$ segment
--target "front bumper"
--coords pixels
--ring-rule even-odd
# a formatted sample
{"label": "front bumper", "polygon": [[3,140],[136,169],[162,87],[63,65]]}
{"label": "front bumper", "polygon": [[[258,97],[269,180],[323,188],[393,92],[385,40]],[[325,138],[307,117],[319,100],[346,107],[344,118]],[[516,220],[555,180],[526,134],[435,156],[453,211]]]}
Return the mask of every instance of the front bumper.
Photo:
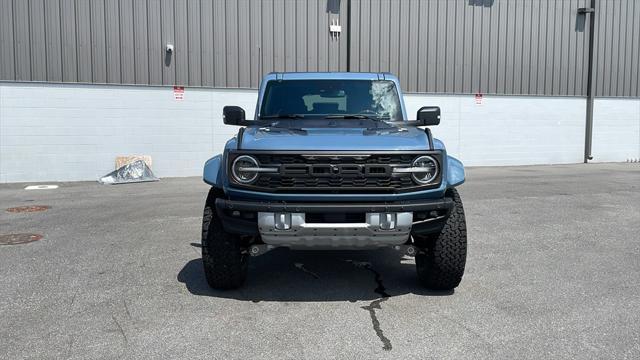
{"label": "front bumper", "polygon": [[453,207],[453,201],[449,198],[416,200],[395,202],[365,203],[309,203],[277,202],[265,202],[233,200],[218,198],[215,202],[216,211],[221,220],[226,231],[230,233],[256,236],[261,234],[258,225],[258,213],[360,213],[364,214],[375,213],[412,213],[411,228],[411,234],[426,234],[440,232]]}

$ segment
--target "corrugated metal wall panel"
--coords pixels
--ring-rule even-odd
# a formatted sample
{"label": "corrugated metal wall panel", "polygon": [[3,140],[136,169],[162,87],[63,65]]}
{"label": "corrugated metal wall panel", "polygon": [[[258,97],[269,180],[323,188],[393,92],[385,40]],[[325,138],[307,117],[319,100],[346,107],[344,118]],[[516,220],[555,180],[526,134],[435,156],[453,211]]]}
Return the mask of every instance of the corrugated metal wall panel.
{"label": "corrugated metal wall panel", "polygon": [[284,35],[284,57],[285,71],[296,71],[296,49],[297,45],[296,40],[296,23],[297,21],[295,12],[296,8],[295,0],[285,0],[284,7],[282,13],[284,17],[282,22],[284,29],[283,33]]}
{"label": "corrugated metal wall panel", "polygon": [[93,82],[93,77],[92,45],[91,38],[91,23],[90,18],[91,14],[89,2],[85,1],[75,1],[75,14],[77,35],[76,39],[77,43],[76,49],[77,53],[77,80],[80,82]]}
{"label": "corrugated metal wall panel", "polygon": [[[273,28],[273,44],[272,48],[273,66],[273,70],[279,72],[285,71],[285,45],[286,47],[285,38],[284,13],[285,5],[284,0],[278,1],[276,0],[271,2],[272,8],[271,15],[273,16],[269,19],[265,19],[264,25],[269,26]],[[318,54],[321,56],[326,56],[326,51],[322,51]],[[236,57],[232,57],[232,62]],[[271,19],[271,23],[267,22]]]}
{"label": "corrugated metal wall panel", "polygon": [[[620,58],[619,69],[627,69],[631,62],[631,54],[633,50],[633,32],[625,31],[627,29],[633,29],[633,6],[637,1],[633,2],[627,1],[621,9],[622,16],[621,17],[621,46],[624,50],[623,54]],[[622,81],[618,81],[617,93],[628,96],[629,93],[628,88],[629,80],[630,76],[624,76]]]}
{"label": "corrugated metal wall panel", "polygon": [[[470,73],[468,74],[470,81],[467,88],[465,88],[464,92],[482,92],[479,86],[480,82],[480,74],[482,63],[481,64],[482,32],[483,6],[473,6],[471,9],[473,26],[470,38],[470,44],[468,46],[472,49],[470,57],[471,65]],[[432,76],[426,79],[432,85],[428,86],[428,91],[433,92],[437,92],[438,90],[435,85],[435,77]],[[437,64],[434,64],[432,70],[434,75],[435,74],[442,69],[437,69]],[[435,49],[435,46],[430,41],[425,45]],[[438,16],[437,11],[434,11],[434,17],[436,20]],[[437,27],[431,32],[436,34]],[[509,30],[508,34],[513,34],[513,32]],[[436,22],[433,24],[437,26]]]}
{"label": "corrugated metal wall panel", "polygon": [[202,51],[201,28],[201,1],[189,1],[187,3],[188,47],[188,85],[201,86],[203,77],[202,70]]}
{"label": "corrugated metal wall panel", "polygon": [[[173,0],[0,0],[0,80],[182,85],[214,87],[257,87],[261,76],[271,71],[386,71],[398,74],[407,92],[563,95],[586,95],[587,80],[589,16],[577,15],[577,9],[591,5],[589,0]],[[595,88],[597,96],[640,96],[640,3],[636,0],[598,0],[596,9]],[[333,23],[343,25],[340,36],[330,36],[329,25]],[[175,45],[175,52],[168,57],[165,52],[166,43]]]}
{"label": "corrugated metal wall panel", "polygon": [[381,14],[383,12],[388,12],[390,5],[390,0],[381,0],[380,5],[380,10],[376,14],[376,20],[379,25],[374,32],[379,38],[385,37],[386,41],[380,41],[379,55],[378,55],[380,59],[376,71],[380,71],[380,69],[389,67],[389,62],[390,44],[389,40],[390,24],[387,22],[380,22]]}
{"label": "corrugated metal wall panel", "polygon": [[[118,83],[122,82],[121,75],[121,58],[120,27],[119,29],[120,20],[119,5],[118,0],[104,0],[105,18],[106,55],[107,59],[106,63],[107,69],[107,82],[112,83]],[[124,57],[127,54],[122,54]]]}
{"label": "corrugated metal wall panel", "polygon": [[[239,87],[239,62],[238,49],[239,29],[237,7],[238,1],[234,0],[225,0],[224,6],[225,26],[224,32],[226,36],[225,40],[226,44],[226,51],[225,55],[227,58],[225,71],[226,75],[226,86],[231,87]],[[219,19],[214,17],[214,23]]]}
{"label": "corrugated metal wall panel", "polygon": [[[507,26],[509,23],[509,15],[506,8],[499,8],[492,18],[497,22],[497,28],[495,34],[495,42],[496,49],[494,53],[496,57],[494,63],[496,65],[491,67],[490,71],[492,71],[491,78],[496,79],[490,83],[494,84],[489,88],[489,92],[497,93],[499,89],[504,89],[506,84],[506,69],[508,46],[498,46],[506,41],[509,31],[507,31]],[[464,88],[457,91],[462,92]],[[466,12],[464,8],[461,11]],[[510,24],[514,24],[512,20]],[[536,64],[535,60],[532,64]]]}
{"label": "corrugated metal wall panel", "polygon": [[102,0],[90,0],[90,29],[91,37],[92,59],[92,76],[93,82],[102,83],[107,82],[107,68],[106,47],[106,40],[105,7],[105,2]]}
{"label": "corrugated metal wall panel", "polygon": [[[577,76],[576,71],[577,53],[576,49],[577,39],[575,36],[575,31],[571,32],[566,32],[567,39],[566,40],[566,49],[563,66],[563,83],[566,88],[569,95],[576,95],[575,82]],[[569,18],[569,22],[568,29],[575,29],[577,20],[575,16]],[[577,7],[577,0],[571,0],[566,6],[572,7],[573,6]]]}
{"label": "corrugated metal wall panel", "polygon": [[[456,20],[457,15],[456,12],[456,1],[445,1],[442,6],[446,6],[446,16],[447,22],[446,29],[447,37],[451,39],[451,43],[445,45],[446,51],[444,57],[447,59],[456,59],[455,51],[456,49],[455,45],[457,25]],[[445,92],[454,92],[455,82],[455,74],[456,66],[455,68],[455,61],[451,66],[447,66],[447,70],[444,75],[444,86]],[[413,25],[420,20],[416,17],[416,22],[412,22]]]}
{"label": "corrugated metal wall panel", "polygon": [[633,3],[633,17],[631,32],[633,34],[631,44],[632,44],[631,51],[631,59],[629,66],[631,69],[631,75],[629,78],[629,84],[628,86],[629,90],[628,94],[631,96],[635,95],[638,96],[640,95],[640,23],[640,5],[637,1]]}
{"label": "corrugated metal wall panel", "polygon": [[[515,18],[511,20],[515,23],[514,52],[514,59],[512,81],[511,89],[508,88],[504,90],[505,93],[510,92],[508,93],[521,94],[522,92],[522,73],[527,70],[523,68],[524,51],[523,50],[523,35],[525,31],[524,12],[525,3],[530,0],[520,0],[516,2],[514,0],[515,10]],[[563,31],[557,36],[563,36],[567,31]],[[559,15],[564,21],[564,13],[560,13]],[[561,44],[557,51],[561,51],[562,46]],[[488,79],[489,83],[494,80]],[[490,15],[493,16],[494,12]]]}
{"label": "corrugated metal wall panel", "polygon": [[120,17],[119,32],[121,48],[121,81],[128,84],[135,83],[135,50],[134,27],[134,2],[126,0],[119,0],[119,11]]}
{"label": "corrugated metal wall panel", "polygon": [[212,9],[213,11],[213,44],[212,44],[214,52],[213,54],[214,78],[213,86],[218,87],[226,87],[229,83],[226,76],[227,72],[226,55],[227,51],[226,46],[226,26],[225,5],[225,1],[214,1]]}
{"label": "corrugated metal wall panel", "polygon": [[[256,44],[261,44],[262,34],[262,3],[258,2],[249,8],[250,45],[249,50],[250,67],[248,71],[250,75],[250,83],[252,87],[256,87],[262,75],[262,48]],[[306,46],[307,54],[310,50],[310,46]]]}
{"label": "corrugated metal wall panel", "polygon": [[[160,0],[160,26],[161,40],[160,45],[161,51],[164,55],[164,63],[162,67],[162,84],[167,85],[171,85],[176,84],[176,72],[177,52],[178,44],[176,43],[175,30],[175,1],[171,0]],[[174,49],[173,53],[164,53],[163,49],[166,44],[174,44]]]}
{"label": "corrugated metal wall panel", "polygon": [[62,59],[60,11],[60,0],[49,0],[44,2],[44,9],[45,34],[46,67],[47,81],[58,82],[62,81]]}
{"label": "corrugated metal wall panel", "polygon": [[[329,39],[326,33],[328,28],[329,24],[325,15],[326,9],[326,3],[323,4],[324,1],[317,1],[315,5],[317,8],[317,14],[318,20],[317,27],[310,30],[314,33],[310,36],[316,37],[318,46],[318,50],[317,54],[318,58],[318,71],[330,71],[329,62]],[[312,7],[315,4],[312,1],[311,3]],[[318,36],[318,34],[322,34],[326,36]],[[276,65],[276,72],[278,68]]]}
{"label": "corrugated metal wall panel", "polygon": [[[563,95],[585,95],[588,57],[588,16],[578,14],[578,8],[590,6],[587,0],[407,0],[389,1],[379,5],[377,1],[369,2],[352,0],[351,47],[352,71],[387,71],[397,74],[407,91],[416,92]],[[599,96],[640,96],[636,90],[638,81],[637,34],[634,27],[640,17],[637,13],[638,2],[633,0],[600,0],[595,14],[598,18],[597,33],[601,40],[596,64],[599,64],[596,86]],[[383,48],[390,43],[389,51],[380,56],[390,56],[389,63],[370,64],[368,50],[375,48]],[[390,29],[377,36],[374,29]],[[370,26],[368,19],[377,23]],[[380,44],[372,45],[373,40]]]}
{"label": "corrugated metal wall panel", "polygon": [[464,11],[465,3],[461,2],[456,2],[456,8],[455,37],[453,38],[454,44],[454,57],[453,61],[454,71],[454,87],[453,92],[462,92],[463,86],[463,71],[465,59],[464,57],[465,45],[465,37],[466,35],[464,29],[466,18],[466,12]]}
{"label": "corrugated metal wall panel", "polygon": [[29,14],[29,23],[31,54],[31,79],[37,81],[46,81],[46,54],[44,14],[44,0],[28,0]]}
{"label": "corrugated metal wall panel", "polygon": [[14,37],[14,24],[13,5],[12,0],[0,0],[0,47],[3,51],[0,51],[0,79],[14,80],[16,75],[15,60]]}
{"label": "corrugated metal wall panel", "polygon": [[639,86],[640,80],[638,73],[640,59],[640,3],[636,0],[598,0],[596,10],[597,20],[595,24],[595,56],[594,60],[595,68],[595,96],[640,96]]}
{"label": "corrugated metal wall panel", "polygon": [[[398,0],[398,4],[400,7],[400,17],[401,21],[398,22],[399,28],[399,43],[400,47],[398,55],[399,55],[399,65],[400,69],[408,69],[411,64],[415,64],[417,59],[409,59],[409,49],[410,45],[409,41],[410,25],[410,10],[411,3],[407,0]],[[409,71],[403,71],[399,73],[401,83],[409,82]],[[365,67],[364,71],[369,71],[369,69]],[[370,39],[370,41],[375,41],[375,39]]]}
{"label": "corrugated metal wall panel", "polygon": [[[348,42],[348,35],[347,37],[348,29],[348,20],[346,20],[346,14],[348,14],[348,4],[345,0],[341,2],[339,2],[340,8],[338,12],[335,16],[342,25],[344,29],[343,35],[340,35],[341,40],[337,42],[338,46],[339,55],[338,56],[338,69],[341,71],[347,71],[348,69]],[[322,30],[315,36],[322,36]],[[345,14],[345,18],[340,17],[340,14]]]}
{"label": "corrugated metal wall panel", "polygon": [[307,35],[307,2],[304,0],[296,0],[295,7],[295,14],[293,15],[296,19],[294,32],[295,36],[295,63],[296,69],[307,69],[307,47],[306,43]]}
{"label": "corrugated metal wall panel", "polygon": [[238,3],[237,14],[238,22],[237,20],[238,36],[238,66],[239,70],[238,77],[238,81],[239,87],[247,88],[251,86],[250,71],[251,62],[250,51],[252,46],[250,42],[251,36],[250,13],[249,2],[243,1]]}
{"label": "corrugated metal wall panel", "polygon": [[154,85],[159,85],[163,84],[163,71],[166,59],[161,31],[161,0],[147,0],[147,18],[148,30],[147,34],[148,38],[148,64],[149,84]]}
{"label": "corrugated metal wall panel", "polygon": [[[427,32],[427,26],[428,22],[423,20],[428,19],[428,10],[426,4],[418,3],[418,17],[421,21],[418,21],[416,30],[418,43],[417,48],[417,63],[416,76],[414,80],[415,84],[415,89],[419,92],[426,92],[426,81],[421,81],[422,79],[426,79],[429,67],[426,61],[422,61],[427,58],[428,47],[424,45]],[[389,58],[388,52],[383,55],[383,57],[387,62],[381,62],[378,71],[384,68],[388,68]],[[390,5],[390,0],[385,0],[385,4],[384,9],[386,10]],[[382,27],[389,27],[388,24]],[[386,43],[388,50],[388,40]],[[407,86],[411,86],[409,83]]]}
{"label": "corrugated metal wall panel", "polygon": [[214,84],[214,56],[213,41],[214,37],[213,30],[213,6],[212,2],[208,1],[202,1],[200,11],[200,22],[201,61],[202,76],[201,83],[202,86],[212,87]]}
{"label": "corrugated metal wall panel", "polygon": [[60,0],[61,22],[61,38],[62,74],[62,81],[69,82],[74,82],[78,81],[78,61],[76,27],[76,11],[75,0]]}
{"label": "corrugated metal wall panel", "polygon": [[137,1],[133,3],[133,28],[134,50],[134,84],[149,84],[149,46],[147,14],[147,1]]}
{"label": "corrugated metal wall panel", "polygon": [[189,50],[188,29],[187,6],[186,0],[176,0],[174,3],[175,45],[175,69],[176,73],[175,84],[182,85],[189,85]]}

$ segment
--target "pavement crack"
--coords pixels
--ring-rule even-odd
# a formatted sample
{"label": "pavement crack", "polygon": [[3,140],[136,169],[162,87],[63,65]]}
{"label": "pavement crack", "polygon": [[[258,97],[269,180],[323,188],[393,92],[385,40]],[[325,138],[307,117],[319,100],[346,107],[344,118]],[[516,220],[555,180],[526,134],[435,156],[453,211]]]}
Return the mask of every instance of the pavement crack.
{"label": "pavement crack", "polygon": [[373,301],[367,306],[362,306],[361,308],[368,311],[372,322],[373,328],[376,334],[380,340],[383,344],[383,350],[388,351],[392,349],[392,345],[390,340],[385,336],[383,330],[381,329],[380,322],[378,318],[376,313],[376,309],[381,310],[381,303],[389,299],[388,297],[384,297]]}
{"label": "pavement crack", "polygon": [[373,301],[367,306],[362,306],[361,308],[369,312],[373,328],[377,336],[383,344],[383,350],[389,351],[392,350],[392,345],[390,339],[385,336],[380,324],[380,322],[377,316],[376,310],[382,310],[381,304],[389,299],[391,296],[387,293],[382,281],[381,275],[374,269],[370,263],[366,262],[361,262],[350,260],[345,260],[358,268],[362,268],[367,270],[374,274],[374,279],[377,286],[373,291],[381,296],[381,297]]}
{"label": "pavement crack", "polygon": [[67,350],[66,349],[67,356],[66,354],[66,359],[70,359],[72,354],[73,346],[75,338],[73,335],[72,335],[68,343]]}
{"label": "pavement crack", "polygon": [[129,310],[126,299],[123,299],[123,302],[126,314],[131,321],[132,317]]}
{"label": "pavement crack", "polygon": [[72,309],[74,304],[79,291],[80,290],[76,290],[73,294],[71,300],[70,299],[69,309]]}
{"label": "pavement crack", "polygon": [[120,324],[117,320],[113,314],[111,314],[112,319],[116,325],[118,329],[124,340],[125,344],[129,345],[128,344],[128,339],[123,329]]}
{"label": "pavement crack", "polygon": [[310,275],[316,279],[317,279],[321,278],[314,272],[309,270],[304,267],[304,264],[300,263],[294,263],[294,266],[304,272]]}

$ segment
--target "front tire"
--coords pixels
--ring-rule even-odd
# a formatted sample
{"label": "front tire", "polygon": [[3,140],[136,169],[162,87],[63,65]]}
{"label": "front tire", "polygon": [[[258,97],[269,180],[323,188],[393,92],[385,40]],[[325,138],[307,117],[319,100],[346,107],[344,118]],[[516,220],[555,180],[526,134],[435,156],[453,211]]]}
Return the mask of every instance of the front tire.
{"label": "front tire", "polygon": [[414,239],[420,250],[415,257],[418,279],[426,287],[435,290],[451,290],[458,286],[461,281],[464,271],[466,262],[467,242],[466,224],[464,211],[461,199],[456,189],[450,189],[446,194],[454,200],[454,206],[449,217],[440,233],[427,236],[423,238]]}
{"label": "front tire", "polygon": [[215,199],[221,195],[216,189],[212,188],[209,193],[205,206],[203,216],[202,243],[202,256],[205,275],[208,285],[215,289],[231,289],[240,287],[246,280],[248,268],[248,254],[245,247],[243,247],[239,236],[226,232],[223,227],[220,219],[215,209]]}

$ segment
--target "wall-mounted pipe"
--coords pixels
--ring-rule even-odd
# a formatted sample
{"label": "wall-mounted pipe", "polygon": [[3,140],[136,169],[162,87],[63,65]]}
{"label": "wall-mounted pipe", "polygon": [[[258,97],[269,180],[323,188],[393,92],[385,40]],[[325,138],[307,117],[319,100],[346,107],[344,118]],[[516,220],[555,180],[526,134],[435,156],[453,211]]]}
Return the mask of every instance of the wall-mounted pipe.
{"label": "wall-mounted pipe", "polygon": [[589,30],[588,68],[587,91],[586,117],[585,130],[584,164],[585,163],[592,159],[593,118],[594,96],[595,91],[593,62],[594,56],[595,19],[595,14],[596,0],[591,0],[590,8],[582,8],[578,9],[578,13],[584,16],[590,15]]}

